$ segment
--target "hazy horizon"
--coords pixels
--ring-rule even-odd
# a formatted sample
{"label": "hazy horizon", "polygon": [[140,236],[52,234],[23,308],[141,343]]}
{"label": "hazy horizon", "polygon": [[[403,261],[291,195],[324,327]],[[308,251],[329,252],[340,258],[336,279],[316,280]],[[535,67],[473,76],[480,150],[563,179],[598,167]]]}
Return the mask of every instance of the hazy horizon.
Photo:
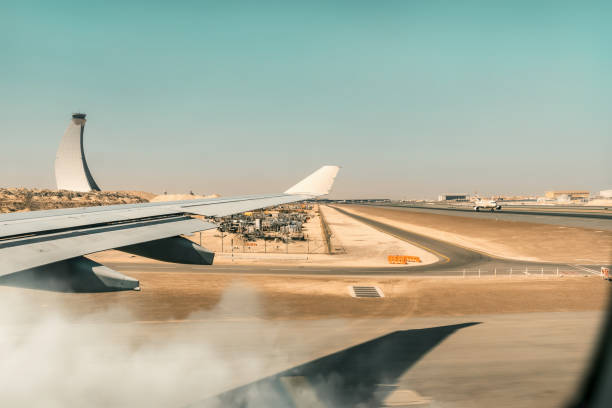
{"label": "hazy horizon", "polygon": [[74,111],[86,112],[85,149],[90,169],[102,189],[230,195],[282,191],[323,164],[342,165],[331,198],[435,198],[439,193],[540,194],[549,189],[585,189],[593,192],[612,188],[610,157],[612,142],[612,57],[608,43],[612,35],[612,5],[604,1],[582,2],[393,1],[381,3],[356,2],[291,4],[283,2],[253,3],[188,2],[151,4],[147,2],[23,2],[4,5],[0,20],[0,42],[5,55],[0,65],[2,158],[0,162],[0,187],[55,188],[53,169],[56,149]]}

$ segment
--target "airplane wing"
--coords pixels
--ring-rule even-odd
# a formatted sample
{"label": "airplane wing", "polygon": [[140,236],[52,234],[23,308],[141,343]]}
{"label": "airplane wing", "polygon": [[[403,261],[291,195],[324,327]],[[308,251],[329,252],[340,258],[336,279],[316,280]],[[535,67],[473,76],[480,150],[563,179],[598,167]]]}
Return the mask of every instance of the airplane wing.
{"label": "airplane wing", "polygon": [[212,264],[214,254],[180,235],[217,228],[216,224],[193,218],[189,215],[217,217],[309,199],[328,194],[339,169],[337,166],[324,166],[283,193],[154,203],[132,204],[14,213],[0,215],[0,284],[23,286],[23,276],[50,274],[48,271],[73,278],[87,275],[88,285],[83,285],[81,279],[66,290],[84,287],[85,291],[97,291],[139,289],[139,282],[82,256],[109,249],[118,249],[131,253],[165,261],[198,264]]}

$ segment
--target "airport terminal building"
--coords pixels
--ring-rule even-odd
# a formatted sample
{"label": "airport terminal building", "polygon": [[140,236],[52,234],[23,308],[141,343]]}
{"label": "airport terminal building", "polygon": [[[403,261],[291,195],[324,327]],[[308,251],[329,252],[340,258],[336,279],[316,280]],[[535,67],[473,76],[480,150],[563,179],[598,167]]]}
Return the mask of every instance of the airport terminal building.
{"label": "airport terminal building", "polygon": [[469,195],[465,194],[440,194],[438,197],[438,201],[453,201],[464,202],[469,201]]}

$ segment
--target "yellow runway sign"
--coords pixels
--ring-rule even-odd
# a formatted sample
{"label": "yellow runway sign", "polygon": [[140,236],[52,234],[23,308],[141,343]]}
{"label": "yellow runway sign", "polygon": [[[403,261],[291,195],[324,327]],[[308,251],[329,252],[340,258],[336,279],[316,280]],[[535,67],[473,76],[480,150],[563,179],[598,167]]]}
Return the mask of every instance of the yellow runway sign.
{"label": "yellow runway sign", "polygon": [[421,261],[420,257],[415,256],[397,255],[389,255],[388,258],[388,262],[391,264],[407,264],[410,262],[420,263]]}

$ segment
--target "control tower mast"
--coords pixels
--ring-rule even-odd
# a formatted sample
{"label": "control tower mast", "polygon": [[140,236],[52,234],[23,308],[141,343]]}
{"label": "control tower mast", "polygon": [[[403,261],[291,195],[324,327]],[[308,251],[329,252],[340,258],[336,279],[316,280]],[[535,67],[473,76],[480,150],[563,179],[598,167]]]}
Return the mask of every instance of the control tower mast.
{"label": "control tower mast", "polygon": [[86,114],[82,113],[74,113],[70,123],[64,134],[57,152],[55,162],[55,173],[57,188],[63,190],[68,190],[81,192],[96,191],[100,191],[99,187],[93,178],[87,164],[83,147],[83,138],[86,119]]}

